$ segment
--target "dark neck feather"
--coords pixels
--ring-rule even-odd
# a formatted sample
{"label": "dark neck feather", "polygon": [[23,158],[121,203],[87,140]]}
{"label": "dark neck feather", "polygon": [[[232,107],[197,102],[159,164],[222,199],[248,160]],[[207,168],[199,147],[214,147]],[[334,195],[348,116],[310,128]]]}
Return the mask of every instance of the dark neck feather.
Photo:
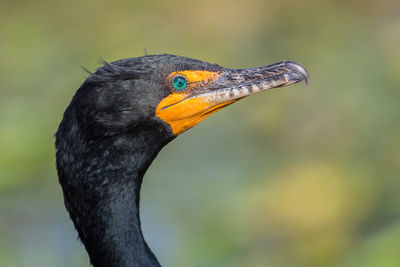
{"label": "dark neck feather", "polygon": [[166,133],[159,129],[138,129],[132,134],[110,137],[93,140],[84,137],[75,125],[70,126],[61,124],[56,136],[57,158],[57,166],[60,182],[63,189],[66,206],[82,241],[87,249],[92,264],[97,267],[102,266],[112,267],[133,266],[160,266],[156,258],[147,245],[142,235],[139,211],[140,190],[143,176],[147,169],[162,147],[172,139]]}

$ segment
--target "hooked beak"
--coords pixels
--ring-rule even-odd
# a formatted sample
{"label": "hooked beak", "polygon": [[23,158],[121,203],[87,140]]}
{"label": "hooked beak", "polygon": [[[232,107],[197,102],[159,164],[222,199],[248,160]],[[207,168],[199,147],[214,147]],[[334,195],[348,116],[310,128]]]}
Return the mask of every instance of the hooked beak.
{"label": "hooked beak", "polygon": [[308,85],[309,80],[309,76],[305,68],[296,62],[288,61],[283,61],[271,65],[254,68],[244,69],[224,69],[220,72],[216,73],[210,72],[210,76],[214,77],[211,83],[204,82],[204,86],[196,86],[195,89],[181,94],[173,93],[161,101],[158,106],[155,114],[170,125],[175,135],[177,135],[192,127],[216,111],[243,98],[269,89],[287,86],[293,84],[303,81]]}
{"label": "hooked beak", "polygon": [[200,89],[191,97],[202,97],[203,99],[213,103],[224,103],[232,101],[270,89],[275,88],[282,87],[297,83],[304,80],[307,87],[309,82],[309,76],[305,68],[295,62],[287,61],[283,61],[275,64],[255,68],[243,69],[226,69],[211,86],[205,88],[202,94]]}

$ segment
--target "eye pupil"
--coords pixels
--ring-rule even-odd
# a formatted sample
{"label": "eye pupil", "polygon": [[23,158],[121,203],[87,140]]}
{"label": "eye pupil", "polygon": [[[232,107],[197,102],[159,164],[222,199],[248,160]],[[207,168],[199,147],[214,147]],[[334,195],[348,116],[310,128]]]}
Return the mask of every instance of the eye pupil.
{"label": "eye pupil", "polygon": [[172,86],[174,90],[179,91],[183,91],[187,86],[187,81],[184,77],[180,76],[176,77],[175,77],[172,82]]}

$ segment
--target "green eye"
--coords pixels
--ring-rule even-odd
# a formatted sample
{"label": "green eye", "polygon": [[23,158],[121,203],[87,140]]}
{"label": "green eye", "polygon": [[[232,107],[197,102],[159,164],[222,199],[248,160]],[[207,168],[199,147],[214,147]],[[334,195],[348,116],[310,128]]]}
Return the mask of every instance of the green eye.
{"label": "green eye", "polygon": [[179,92],[184,90],[187,86],[187,81],[185,77],[181,76],[178,76],[174,78],[173,77],[172,84],[173,89]]}

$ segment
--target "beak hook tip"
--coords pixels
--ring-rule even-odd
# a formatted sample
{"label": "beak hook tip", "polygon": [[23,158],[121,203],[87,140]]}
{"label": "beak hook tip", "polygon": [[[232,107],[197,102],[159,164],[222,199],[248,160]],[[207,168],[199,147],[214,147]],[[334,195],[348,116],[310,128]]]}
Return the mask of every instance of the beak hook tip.
{"label": "beak hook tip", "polygon": [[303,66],[296,62],[291,62],[289,63],[288,63],[298,74],[302,76],[306,86],[307,88],[309,85],[309,76],[307,71]]}

